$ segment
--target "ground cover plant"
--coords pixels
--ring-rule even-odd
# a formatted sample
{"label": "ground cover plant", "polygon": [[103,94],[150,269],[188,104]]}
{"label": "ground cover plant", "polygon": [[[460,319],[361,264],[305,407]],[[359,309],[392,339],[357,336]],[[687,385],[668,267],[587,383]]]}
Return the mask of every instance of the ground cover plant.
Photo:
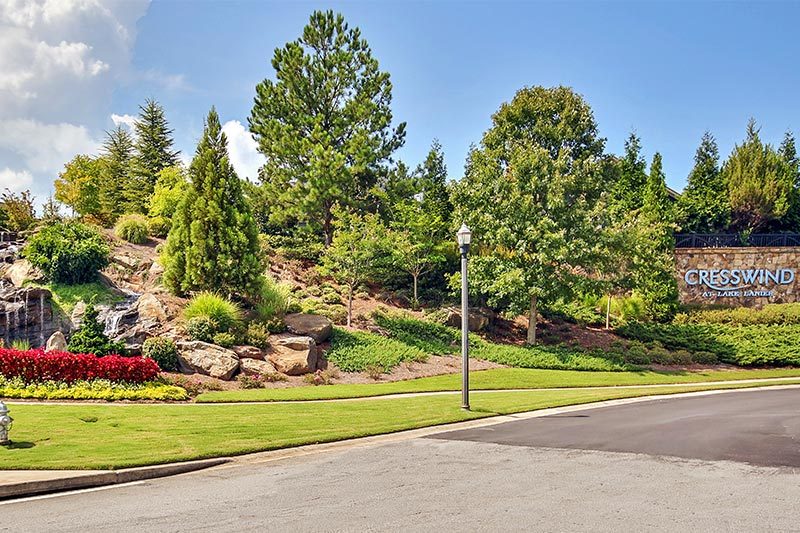
{"label": "ground cover plant", "polygon": [[49,380],[27,383],[19,377],[10,379],[0,376],[0,398],[15,399],[59,400],[68,399],[74,400],[133,401],[182,401],[190,399],[186,390],[177,386],[152,381],[143,383],[124,383],[103,379],[79,380],[70,382]]}
{"label": "ground cover plant", "polygon": [[[571,348],[539,345],[526,347],[492,343],[474,334],[470,334],[470,353],[472,357],[515,367],[565,370],[610,371],[620,371],[628,368],[619,354],[598,351],[590,352]],[[375,313],[374,318],[379,326],[387,331],[392,338],[410,346],[414,346],[427,353],[446,355],[460,352],[460,330],[429,321],[416,319],[409,316]]]}
{"label": "ground cover plant", "polygon": [[[502,368],[470,372],[470,386],[472,390],[493,390],[637,386],[683,384],[728,381],[781,379],[800,377],[800,369],[776,369],[673,371],[597,372]],[[456,391],[461,389],[461,374],[446,374],[442,375],[400,381],[365,384],[338,384],[322,387],[298,387],[252,391],[223,391],[203,393],[195,399],[201,403],[264,401],[316,400],[366,397],[396,394],[447,391]]]}
{"label": "ground cover plant", "polygon": [[28,350],[0,349],[0,374],[8,379],[19,378],[28,384],[46,381],[62,381],[68,383],[98,379],[105,379],[116,382],[141,383],[151,381],[159,374],[159,368],[156,362],[151,359],[139,357],[125,357],[113,355],[102,357],[90,354],[76,354],[64,352],[45,352],[41,350]]}
{"label": "ground cover plant", "polygon": [[668,349],[683,350],[694,352],[709,352],[717,356],[720,361],[744,366],[765,365],[783,366],[792,365],[800,365],[800,325],[791,324],[779,325],[762,324],[742,325],[718,324],[684,324],[635,323],[624,325],[617,329],[618,333],[624,337],[647,343],[657,343]]}
{"label": "ground cover plant", "polygon": [[697,390],[743,388],[762,384],[720,384],[690,387],[683,385],[654,388],[548,390],[475,393],[471,397],[472,411],[461,410],[457,394],[339,402],[220,405],[168,404],[47,405],[35,404],[10,404],[15,422],[11,433],[12,445],[0,448],[0,469],[95,469],[118,468],[231,455],[360,437],[544,408],[586,403],[609,399],[678,393]]}
{"label": "ground cover plant", "polygon": [[402,362],[426,361],[429,355],[417,347],[406,344],[397,340],[372,333],[357,331],[348,331],[336,328],[333,333],[330,350],[326,354],[326,358],[343,371],[348,372],[366,371],[369,366],[376,366],[384,371],[388,371]]}
{"label": "ground cover plant", "polygon": [[97,305],[112,305],[123,300],[123,296],[97,281],[78,284],[50,283],[42,287],[50,289],[54,301],[57,305],[64,313],[71,314],[75,306],[80,302],[86,303],[91,302]]}

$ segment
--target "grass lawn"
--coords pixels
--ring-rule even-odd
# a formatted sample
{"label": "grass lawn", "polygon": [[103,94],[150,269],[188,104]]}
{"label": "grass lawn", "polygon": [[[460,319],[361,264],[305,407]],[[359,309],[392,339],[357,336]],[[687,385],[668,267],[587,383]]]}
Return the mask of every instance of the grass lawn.
{"label": "grass lawn", "polygon": [[[694,383],[698,382],[787,377],[800,377],[800,368],[790,369],[726,370],[686,372],[596,372],[503,368],[470,373],[470,387],[475,390],[555,388]],[[309,400],[365,397],[404,393],[461,390],[461,374],[450,374],[404,381],[368,384],[347,384],[295,387],[283,389],[257,389],[230,391],[210,392],[198,396],[197,401],[202,403]]]}
{"label": "grass lawn", "polygon": [[69,315],[73,310],[76,304],[81,301],[85,303],[92,302],[98,305],[109,305],[117,303],[125,299],[98,281],[88,283],[73,285],[54,283],[39,286],[49,289],[52,293],[54,302],[58,305],[65,314]]}
{"label": "grass lawn", "polygon": [[15,420],[11,435],[14,442],[11,447],[0,447],[0,469],[89,469],[116,468],[231,455],[379,434],[503,414],[610,399],[711,389],[751,387],[755,385],[718,384],[698,387],[677,386],[657,389],[620,389],[507,392],[476,394],[472,397],[473,411],[467,412],[460,410],[458,395],[319,403],[240,404],[236,405],[156,404],[54,405],[32,404],[11,404],[11,413]]}

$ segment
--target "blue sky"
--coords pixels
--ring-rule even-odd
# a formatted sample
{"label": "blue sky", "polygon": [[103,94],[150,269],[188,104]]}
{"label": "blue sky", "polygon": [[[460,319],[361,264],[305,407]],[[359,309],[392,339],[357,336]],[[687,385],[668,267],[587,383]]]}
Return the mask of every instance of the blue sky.
{"label": "blue sky", "polygon": [[[179,147],[190,155],[201,132],[203,117],[213,103],[228,126],[240,169],[254,168],[259,163],[245,132],[234,121],[246,126],[256,82],[273,75],[270,60],[274,49],[298,37],[312,10],[331,8],[344,14],[351,26],[359,26],[384,70],[390,72],[394,86],[394,118],[408,122],[407,142],[398,156],[413,167],[424,157],[434,137],[442,142],[451,178],[460,178],[469,144],[478,143],[494,111],[524,85],[571,85],[591,104],[609,152],[619,153],[632,128],[641,136],[648,160],[656,150],[662,152],[669,185],[682,189],[702,132],[708,129],[717,137],[723,157],[742,138],[748,117],[754,117],[762,127],[763,139],[778,144],[787,128],[800,131],[800,109],[796,100],[800,79],[797,62],[800,45],[795,33],[800,14],[799,3],[581,2],[311,2],[199,1],[112,2],[108,7],[119,27],[128,30],[125,39],[113,39],[102,33],[104,17],[90,18],[81,3],[94,4],[96,0],[63,0],[84,10],[58,31],[44,32],[43,26],[18,24],[16,29],[33,27],[29,40],[65,39],[86,45],[83,69],[58,85],[76,97],[46,111],[31,105],[16,113],[0,110],[0,119],[43,126],[72,125],[82,142],[59,148],[63,156],[102,140],[102,130],[113,126],[111,116],[134,115],[143,98],[152,96],[164,104]],[[27,174],[36,192],[47,191],[55,171],[36,163],[34,150],[14,149],[13,140],[0,141],[0,179]],[[10,20],[8,6],[0,8],[0,28]],[[36,93],[23,85],[18,95]],[[0,83],[0,105],[5,102]],[[64,106],[77,110],[70,116]],[[30,126],[28,136],[39,131]]]}

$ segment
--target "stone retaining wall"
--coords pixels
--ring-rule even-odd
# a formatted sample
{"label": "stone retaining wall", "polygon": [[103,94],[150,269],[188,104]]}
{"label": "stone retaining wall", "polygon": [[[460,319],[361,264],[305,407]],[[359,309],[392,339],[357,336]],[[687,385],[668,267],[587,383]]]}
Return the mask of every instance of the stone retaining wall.
{"label": "stone retaining wall", "polygon": [[741,248],[680,248],[675,251],[678,284],[681,303],[690,304],[718,304],[736,306],[761,307],[768,303],[800,302],[800,247],[745,247]]}

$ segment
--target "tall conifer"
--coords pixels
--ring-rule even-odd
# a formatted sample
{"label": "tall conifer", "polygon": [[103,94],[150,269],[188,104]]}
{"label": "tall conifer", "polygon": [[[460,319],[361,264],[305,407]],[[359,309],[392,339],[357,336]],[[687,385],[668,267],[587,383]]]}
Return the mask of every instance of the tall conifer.
{"label": "tall conifer", "polygon": [[228,157],[226,136],[222,131],[218,115],[213,107],[208,115],[204,131],[189,169],[191,183],[174,216],[163,256],[165,286],[178,295],[205,290],[254,297],[258,296],[262,284],[257,225],[245,198],[241,181],[236,175]]}
{"label": "tall conifer", "polygon": [[109,222],[113,222],[120,214],[134,206],[130,206],[126,200],[126,191],[131,188],[131,165],[134,152],[134,144],[130,132],[118,126],[117,128],[107,133],[107,137],[102,150],[104,165],[104,177],[100,193],[100,203],[104,218]]}
{"label": "tall conifer", "polygon": [[135,158],[133,168],[134,177],[127,193],[128,203],[133,205],[135,211],[145,212],[148,198],[151,196],[160,172],[165,168],[176,165],[179,161],[178,156],[179,152],[173,149],[172,129],[168,125],[162,106],[152,99],[148,99],[140,108],[140,112],[135,124],[136,139],[135,144]]}
{"label": "tall conifer", "polygon": [[682,231],[698,233],[711,233],[724,231],[730,223],[730,205],[725,181],[719,166],[719,152],[715,137],[707,130],[703,135],[694,158],[695,163],[687,179],[687,183],[679,202],[679,224]]}

